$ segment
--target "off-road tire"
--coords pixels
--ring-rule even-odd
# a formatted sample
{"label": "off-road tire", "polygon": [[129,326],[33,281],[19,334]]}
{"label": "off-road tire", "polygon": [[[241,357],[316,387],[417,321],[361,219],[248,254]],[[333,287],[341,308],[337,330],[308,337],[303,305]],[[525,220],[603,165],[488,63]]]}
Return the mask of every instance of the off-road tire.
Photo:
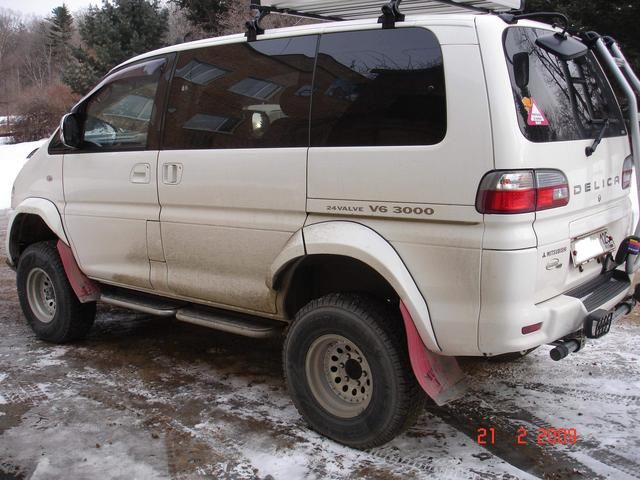
{"label": "off-road tire", "polygon": [[[359,449],[365,449],[381,445],[389,441],[413,424],[424,409],[426,397],[416,380],[410,364],[405,333],[399,310],[390,305],[365,296],[348,294],[332,294],[310,302],[298,312],[287,333],[283,350],[283,363],[286,384],[297,410],[314,430],[340,443]],[[363,409],[357,413],[349,412],[347,418],[331,413],[324,407],[327,403],[314,394],[312,384],[319,390],[317,378],[328,375],[341,375],[331,373],[326,369],[327,361],[335,369],[330,353],[324,355],[324,372],[308,375],[312,358],[316,358],[314,345],[322,344],[324,338],[329,340],[328,353],[337,344],[330,344],[333,338],[345,338],[347,344],[358,349],[364,359],[362,375],[369,369],[372,385],[366,401],[362,401]],[[354,408],[343,399],[336,401],[339,407],[344,401],[347,409]],[[355,382],[347,376],[352,374],[344,368],[346,382]],[[332,388],[330,376],[325,383]]]}
{"label": "off-road tire", "polygon": [[[42,340],[53,343],[62,344],[80,340],[88,334],[94,322],[96,311],[96,302],[80,303],[68,280],[56,247],[55,242],[41,242],[29,246],[20,257],[17,269],[17,287],[20,304],[28,322],[37,337]],[[33,277],[45,285],[49,293],[49,300],[53,297],[54,306],[43,313],[43,306],[38,307],[38,298],[43,301],[43,296],[33,290]],[[43,319],[49,313],[50,318]]]}

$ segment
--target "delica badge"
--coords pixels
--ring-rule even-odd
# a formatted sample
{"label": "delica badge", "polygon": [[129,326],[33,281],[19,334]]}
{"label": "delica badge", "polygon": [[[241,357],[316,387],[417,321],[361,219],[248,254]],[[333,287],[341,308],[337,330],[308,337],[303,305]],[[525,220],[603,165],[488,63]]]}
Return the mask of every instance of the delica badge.
{"label": "delica badge", "polygon": [[527,122],[529,126],[549,126],[549,123],[546,117],[533,98],[524,97],[522,101],[528,113],[528,118]]}

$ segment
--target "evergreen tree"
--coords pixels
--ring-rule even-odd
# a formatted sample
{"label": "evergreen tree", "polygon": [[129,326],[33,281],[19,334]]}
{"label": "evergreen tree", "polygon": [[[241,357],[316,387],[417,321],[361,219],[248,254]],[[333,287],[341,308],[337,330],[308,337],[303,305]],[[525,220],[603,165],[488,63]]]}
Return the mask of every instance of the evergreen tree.
{"label": "evergreen tree", "polygon": [[63,65],[67,63],[70,57],[70,46],[73,33],[73,18],[64,2],[62,5],[53,9],[51,16],[47,18],[50,25],[47,41],[48,45],[52,52],[55,60]]}
{"label": "evergreen tree", "polygon": [[[229,9],[229,0],[169,0],[183,10],[188,21],[194,26],[212,35],[218,33],[222,30],[224,17]],[[247,4],[247,12],[248,10],[248,2]]]}
{"label": "evergreen tree", "polygon": [[162,8],[158,0],[103,0],[103,7],[90,7],[88,12],[79,22],[78,27],[84,48],[74,49],[73,58],[64,75],[64,81],[77,93],[84,93],[112,68],[123,61],[139,54],[162,47],[168,28],[168,12],[166,8]]}

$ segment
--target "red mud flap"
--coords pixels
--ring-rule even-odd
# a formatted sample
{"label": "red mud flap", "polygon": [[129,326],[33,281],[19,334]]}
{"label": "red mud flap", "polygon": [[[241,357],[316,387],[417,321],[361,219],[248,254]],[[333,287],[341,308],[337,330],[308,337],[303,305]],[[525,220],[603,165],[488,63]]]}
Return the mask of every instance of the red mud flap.
{"label": "red mud flap", "polygon": [[58,240],[57,245],[57,249],[63,264],[64,269],[71,286],[75,293],[81,303],[86,303],[96,301],[100,298],[100,290],[97,284],[86,276],[80,269],[69,246]]}
{"label": "red mud flap", "polygon": [[449,357],[435,354],[426,349],[411,317],[403,302],[400,302],[400,307],[406,329],[410,359],[415,376],[423,389],[436,404],[440,406],[447,404],[462,397],[466,390],[465,376],[454,357]]}

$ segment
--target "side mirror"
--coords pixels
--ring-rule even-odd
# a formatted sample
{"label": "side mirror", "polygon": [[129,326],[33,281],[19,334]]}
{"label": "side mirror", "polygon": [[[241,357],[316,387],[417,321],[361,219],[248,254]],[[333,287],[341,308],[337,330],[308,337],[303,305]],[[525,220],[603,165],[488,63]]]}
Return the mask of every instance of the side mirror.
{"label": "side mirror", "polygon": [[536,45],[564,61],[570,61],[585,56],[589,50],[587,46],[581,42],[568,36],[558,33],[537,38]]}
{"label": "side mirror", "polygon": [[530,79],[530,69],[529,54],[526,52],[519,52],[514,55],[513,60],[514,75],[516,84],[520,90],[524,90],[528,87]]}
{"label": "side mirror", "polygon": [[82,145],[82,134],[81,123],[77,114],[67,114],[62,118],[60,130],[60,137],[63,144],[67,147],[77,149]]}
{"label": "side mirror", "polygon": [[252,115],[252,123],[253,135],[257,138],[261,138],[266,132],[270,126],[270,122],[269,118],[266,113],[260,112],[254,112]]}

